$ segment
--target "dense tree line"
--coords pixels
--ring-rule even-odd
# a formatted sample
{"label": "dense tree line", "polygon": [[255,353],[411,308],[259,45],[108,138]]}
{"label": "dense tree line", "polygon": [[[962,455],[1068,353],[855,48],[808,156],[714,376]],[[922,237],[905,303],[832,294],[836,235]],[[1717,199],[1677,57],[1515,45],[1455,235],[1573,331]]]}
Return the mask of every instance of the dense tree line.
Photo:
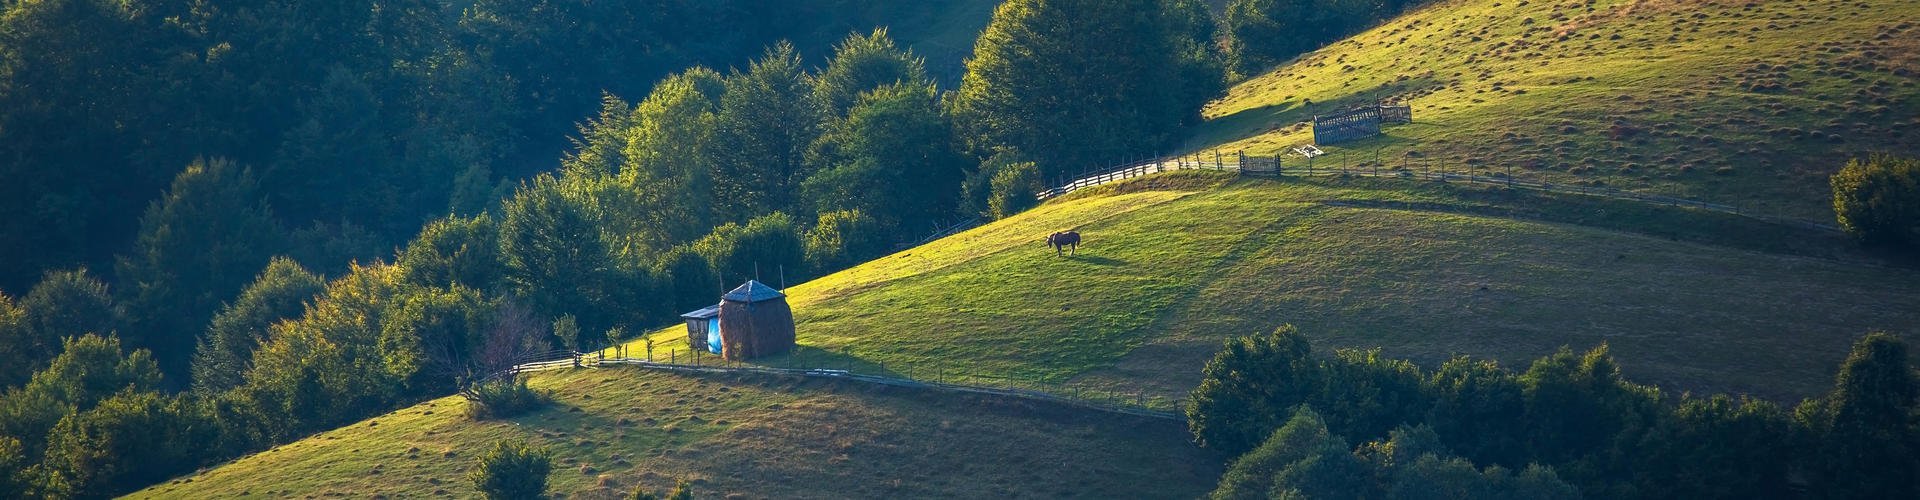
{"label": "dense tree line", "polygon": [[[1573,497],[1572,491],[1594,498],[1909,498],[1920,490],[1920,382],[1903,341],[1886,334],[1870,334],[1857,342],[1838,372],[1833,391],[1788,410],[1766,401],[1720,395],[1675,397],[1623,379],[1604,346],[1580,355],[1564,348],[1517,373],[1490,362],[1458,357],[1429,372],[1406,362],[1381,358],[1376,351],[1341,350],[1330,357],[1316,356],[1298,330],[1286,326],[1270,334],[1234,340],[1206,368],[1206,378],[1190,397],[1187,410],[1190,427],[1200,445],[1241,456],[1221,484],[1216,497],[1401,498]],[[1344,438],[1366,443],[1350,450]]]}
{"label": "dense tree line", "polygon": [[477,213],[511,189],[513,182],[541,170],[567,145],[561,138],[598,105],[601,94],[641,95],[662,76],[693,64],[732,64],[785,37],[804,50],[822,51],[853,28],[950,10],[955,0],[896,5],[868,0],[751,0],[591,2],[572,0],[355,0],[336,2],[245,2],[225,0],[40,0],[0,3],[0,178],[0,289],[20,292],[45,270],[81,266],[112,273],[116,256],[133,248],[141,211],[194,158],[225,158],[250,167],[264,205],[301,248],[332,250],[302,262],[336,273],[349,258],[377,258],[435,216]]}
{"label": "dense tree line", "polygon": [[[479,383],[523,353],[554,347],[590,349],[673,320],[675,313],[710,304],[725,285],[749,278],[794,283],[875,257],[953,217],[1009,215],[1031,204],[1044,170],[1094,158],[1065,150],[1114,154],[1161,145],[1219,84],[1205,13],[1190,0],[1060,3],[1018,0],[1001,9],[977,49],[997,62],[969,69],[974,91],[941,92],[921,58],[898,46],[884,29],[847,36],[814,68],[792,43],[773,43],[747,64],[722,72],[695,65],[662,77],[661,68],[733,53],[785,28],[766,22],[810,4],[766,1],[585,3],[533,1],[331,3],[302,5],[49,0],[7,3],[0,27],[0,151],[8,178],[6,236],[0,288],[40,269],[85,265],[46,273],[22,296],[0,292],[0,353],[23,361],[0,368],[0,496],[101,497],[123,493],[182,472],[435,396],[472,393],[478,418],[537,407],[539,396],[514,383]],[[1098,115],[1128,117],[1120,137],[1050,136],[1059,122],[998,127],[1036,103],[1090,125]],[[1123,68],[1131,78],[1171,63],[1179,78],[1101,89],[1099,75],[1048,58]],[[765,22],[692,44],[687,18]],[[1130,46],[1101,45],[1126,40],[1072,19],[1115,19],[1151,35]],[[130,223],[111,222],[126,208],[96,201],[108,194],[147,205]],[[524,137],[560,133],[571,129],[571,147],[555,153]],[[1066,88],[987,89],[1010,80],[1055,78]],[[532,173],[515,164],[559,156],[557,171]]]}

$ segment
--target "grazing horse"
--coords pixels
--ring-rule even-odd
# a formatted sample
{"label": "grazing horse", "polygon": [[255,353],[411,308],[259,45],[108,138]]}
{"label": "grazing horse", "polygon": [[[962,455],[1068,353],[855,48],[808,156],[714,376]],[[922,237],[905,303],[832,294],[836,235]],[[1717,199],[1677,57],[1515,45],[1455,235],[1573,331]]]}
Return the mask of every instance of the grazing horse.
{"label": "grazing horse", "polygon": [[1056,250],[1056,256],[1060,255],[1063,249],[1071,247],[1071,251],[1073,255],[1077,255],[1077,246],[1081,239],[1081,235],[1075,231],[1063,231],[1050,234],[1045,240],[1048,245]]}

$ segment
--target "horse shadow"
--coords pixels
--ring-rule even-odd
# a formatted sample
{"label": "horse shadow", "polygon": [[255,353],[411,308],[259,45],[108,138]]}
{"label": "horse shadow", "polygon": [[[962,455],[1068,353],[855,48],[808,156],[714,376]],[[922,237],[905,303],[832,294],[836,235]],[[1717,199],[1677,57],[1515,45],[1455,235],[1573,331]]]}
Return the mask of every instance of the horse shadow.
{"label": "horse shadow", "polygon": [[1130,265],[1128,261],[1101,256],[1091,255],[1085,256],[1071,255],[1067,258],[1078,261],[1105,267]]}

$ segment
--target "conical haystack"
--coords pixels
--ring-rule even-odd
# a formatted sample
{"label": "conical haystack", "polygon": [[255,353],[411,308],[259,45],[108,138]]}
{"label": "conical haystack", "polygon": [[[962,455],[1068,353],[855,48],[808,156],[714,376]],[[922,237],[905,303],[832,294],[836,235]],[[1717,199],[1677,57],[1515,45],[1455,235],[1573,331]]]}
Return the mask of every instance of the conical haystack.
{"label": "conical haystack", "polygon": [[786,352],[795,347],[795,324],[784,294],[756,281],[749,281],[724,295],[719,310],[719,325],[722,337],[724,359],[743,360]]}

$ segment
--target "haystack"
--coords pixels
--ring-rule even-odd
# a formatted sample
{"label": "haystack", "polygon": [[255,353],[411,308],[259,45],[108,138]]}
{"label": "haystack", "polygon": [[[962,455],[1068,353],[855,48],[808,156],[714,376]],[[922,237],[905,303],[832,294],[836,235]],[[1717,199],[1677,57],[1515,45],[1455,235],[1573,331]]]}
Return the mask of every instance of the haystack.
{"label": "haystack", "polygon": [[756,281],[749,281],[724,295],[719,306],[719,329],[722,333],[723,357],[729,360],[743,360],[786,352],[795,347],[795,324],[784,294]]}

